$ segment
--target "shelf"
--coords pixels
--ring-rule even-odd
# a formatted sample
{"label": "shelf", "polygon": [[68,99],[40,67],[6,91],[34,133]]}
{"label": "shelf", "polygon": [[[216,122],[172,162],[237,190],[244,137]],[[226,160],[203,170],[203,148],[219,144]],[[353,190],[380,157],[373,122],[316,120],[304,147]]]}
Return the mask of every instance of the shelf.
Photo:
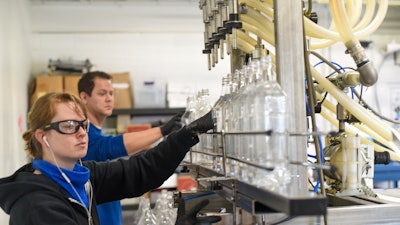
{"label": "shelf", "polygon": [[155,116],[174,115],[181,111],[183,111],[186,109],[184,108],[141,108],[137,109],[114,109],[112,115],[112,116],[123,115],[140,116]]}
{"label": "shelf", "polygon": [[234,199],[236,205],[253,214],[253,215],[261,213],[276,212],[281,212],[291,216],[318,215],[325,215],[327,212],[327,200],[324,196],[309,192],[300,192],[297,187],[291,185],[284,191],[272,191],[259,188],[237,180],[227,179],[214,171],[198,165],[191,165],[188,167],[197,172],[198,178],[202,178],[207,177],[217,182],[222,189],[218,193],[228,199]]}

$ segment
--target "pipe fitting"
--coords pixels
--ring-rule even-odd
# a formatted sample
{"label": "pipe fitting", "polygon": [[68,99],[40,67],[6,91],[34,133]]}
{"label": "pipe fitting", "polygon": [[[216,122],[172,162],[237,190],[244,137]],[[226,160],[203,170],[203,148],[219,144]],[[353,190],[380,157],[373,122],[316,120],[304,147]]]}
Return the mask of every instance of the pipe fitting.
{"label": "pipe fitting", "polygon": [[366,55],[363,48],[360,43],[357,44],[351,47],[346,50],[346,54],[350,54],[354,60],[357,66],[357,69],[360,74],[360,83],[363,85],[368,87],[374,85],[377,81],[378,76],[375,68]]}

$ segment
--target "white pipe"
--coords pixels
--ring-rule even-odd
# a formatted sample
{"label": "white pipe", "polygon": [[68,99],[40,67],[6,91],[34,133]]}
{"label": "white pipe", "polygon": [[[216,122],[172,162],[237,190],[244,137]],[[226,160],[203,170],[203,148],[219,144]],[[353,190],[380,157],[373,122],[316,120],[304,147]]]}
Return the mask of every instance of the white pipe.
{"label": "white pipe", "polygon": [[[374,146],[374,150],[380,152],[388,152],[390,155],[391,159],[396,161],[400,161],[400,154],[392,151],[392,150],[385,148],[380,145],[379,145],[364,137],[361,137],[361,140],[360,140],[362,144],[366,144]],[[324,109],[326,108],[322,108],[322,110],[320,114],[323,117],[333,125],[336,127],[338,127],[338,123],[337,119],[330,114],[325,110]],[[346,131],[346,133],[357,134],[361,133],[357,131],[358,130],[350,125],[345,127]]]}
{"label": "white pipe", "polygon": [[[359,24],[357,24],[354,29],[354,36],[357,38],[361,38],[369,35],[377,29],[382,22],[386,14],[388,4],[388,0],[380,0],[380,6],[375,18],[368,26],[366,26],[371,20],[371,18],[373,15],[375,7],[375,0],[368,0],[366,4],[366,14]],[[306,35],[314,38],[321,39],[311,43],[312,49],[315,49],[327,47],[333,44],[342,39],[339,33],[335,29],[335,25],[328,29],[318,25],[311,21],[306,17],[304,17]],[[255,0],[241,0],[240,3],[245,3],[249,6],[258,10],[266,15],[271,18],[273,18],[273,10],[270,6],[274,3],[271,0],[262,2]],[[356,1],[354,4],[354,0],[347,0],[348,10],[344,15],[350,15],[350,23],[355,25],[359,16],[357,15],[361,13],[360,6],[362,9],[362,1]]]}
{"label": "white pipe", "polygon": [[354,1],[355,0],[346,0],[346,14],[348,17],[351,25],[353,28],[359,19],[362,11],[362,1],[358,0]]}
{"label": "white pipe", "polygon": [[241,14],[241,19],[247,16],[253,19],[259,28],[262,28],[268,31],[272,34],[274,33],[274,26],[272,22],[263,15],[257,11],[253,9],[248,7],[247,11],[245,14]]}
{"label": "white pipe", "polygon": [[[355,124],[351,125],[356,127],[360,130],[374,139],[383,144],[389,144],[388,141],[381,136],[376,132],[368,127],[367,126],[355,123]],[[334,114],[336,115],[337,113],[335,105],[327,99],[325,99],[322,104],[322,106],[330,111]],[[322,96],[318,94],[317,93],[317,98],[320,100],[322,100]],[[335,122],[338,123],[338,121]]]}
{"label": "white pipe", "polygon": [[[236,43],[237,41],[237,48],[245,52],[246,53],[250,53],[254,50],[256,45],[257,45],[257,41],[252,38],[246,34],[242,31],[241,30],[237,30],[236,34],[237,38]],[[229,35],[229,40],[232,45],[233,39],[231,36],[233,34]]]}
{"label": "white pipe", "polygon": [[333,84],[327,79],[320,74],[315,68],[311,67],[311,71],[313,76],[322,87],[340,103],[343,107],[349,111],[358,119],[362,122],[366,124],[370,127],[380,128],[378,132],[381,136],[387,140],[393,141],[392,135],[389,128],[391,127],[379,120],[361,106],[340,90]]}
{"label": "white pipe", "polygon": [[[353,30],[354,30],[354,36],[359,39],[367,36],[374,32],[382,23],[387,11],[388,5],[388,0],[379,0],[379,9],[375,17],[371,22],[371,18],[375,12],[376,3],[375,5],[375,0],[367,0],[366,5],[366,9],[365,14],[360,23],[355,26]],[[334,30],[334,26],[329,29],[322,27],[310,21],[305,20],[306,28],[307,32],[312,32],[311,30],[318,30],[314,32],[318,32],[318,36],[309,35],[313,33],[307,33],[307,35],[311,36],[316,38],[321,36],[325,38],[325,39],[313,41],[311,44],[311,49],[316,49],[328,47],[336,42],[335,40],[339,40],[339,34]]]}
{"label": "white pipe", "polygon": [[355,32],[356,37],[361,38],[365,37],[369,35],[375,31],[382,23],[386,15],[388,7],[388,0],[380,0],[379,3],[379,8],[377,13],[375,17],[371,23],[368,26],[361,30]]}
{"label": "white pipe", "polygon": [[242,26],[244,30],[249,31],[249,32],[254,34],[264,40],[268,42],[270,45],[275,46],[274,36],[269,34],[269,36],[267,32],[267,31],[260,29],[254,26],[249,23],[242,17]]}
{"label": "white pipe", "polygon": [[400,155],[400,150],[398,144],[399,144],[400,136],[399,132],[398,132],[386,123],[378,118],[354,101],[335,86],[331,82],[316,71],[315,68],[311,67],[311,71],[313,76],[322,87],[330,94],[347,110],[359,120],[370,128],[374,128],[376,133],[380,135],[384,140],[386,140],[385,144],[396,153]]}
{"label": "white pipe", "polygon": [[347,51],[353,58],[357,66],[358,70],[360,74],[360,81],[362,85],[366,86],[370,86],[376,83],[377,79],[377,72],[372,64],[366,56],[364,50],[359,41],[355,36],[350,26],[348,18],[344,11],[344,4],[340,1],[334,0],[330,0],[329,3],[335,24],[341,37],[343,42],[347,49]]}
{"label": "white pipe", "polygon": [[325,40],[311,41],[310,45],[310,49],[313,50],[324,48],[328,47],[338,42],[339,41],[331,40],[323,39]]}
{"label": "white pipe", "polygon": [[358,31],[362,29],[368,25],[371,21],[373,17],[375,11],[376,3],[375,5],[376,1],[374,0],[367,0],[366,3],[365,11],[364,16],[360,21],[353,29],[356,31]]}

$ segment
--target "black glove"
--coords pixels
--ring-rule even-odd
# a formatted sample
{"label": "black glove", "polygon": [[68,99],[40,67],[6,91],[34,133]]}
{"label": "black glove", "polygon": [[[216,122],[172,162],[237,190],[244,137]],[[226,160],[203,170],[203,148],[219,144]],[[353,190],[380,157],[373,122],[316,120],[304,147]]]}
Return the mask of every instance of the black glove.
{"label": "black glove", "polygon": [[209,130],[213,129],[214,127],[214,122],[212,116],[212,111],[209,111],[209,112],[200,118],[194,121],[187,126],[187,129],[192,132],[202,134],[200,133],[205,133]]}
{"label": "black glove", "polygon": [[205,225],[215,223],[220,221],[222,217],[218,216],[197,216],[198,212],[207,205],[209,204],[209,200],[205,199],[194,206],[186,213],[185,200],[182,198],[178,201],[179,203],[177,215],[177,219],[175,225]]}
{"label": "black glove", "polygon": [[164,124],[160,126],[161,132],[163,136],[167,135],[174,131],[179,129],[182,127],[181,122],[181,118],[184,112],[185,111],[180,111],[180,112],[173,116],[169,121]]}

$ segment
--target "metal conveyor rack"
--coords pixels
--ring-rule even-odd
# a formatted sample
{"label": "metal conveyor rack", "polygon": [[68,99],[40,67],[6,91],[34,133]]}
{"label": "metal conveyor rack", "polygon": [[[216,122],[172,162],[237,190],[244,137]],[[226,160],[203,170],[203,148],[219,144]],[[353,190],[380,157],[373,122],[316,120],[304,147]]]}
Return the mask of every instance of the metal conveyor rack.
{"label": "metal conveyor rack", "polygon": [[217,193],[244,210],[248,211],[254,215],[261,213],[278,212],[284,213],[289,216],[316,215],[325,215],[327,212],[327,201],[326,197],[312,192],[300,193],[295,185],[288,186],[284,192],[272,191],[256,187],[233,178],[225,177],[218,173],[212,170],[196,164],[192,164],[188,166],[198,177],[199,182],[204,182],[213,183],[213,187]]}

